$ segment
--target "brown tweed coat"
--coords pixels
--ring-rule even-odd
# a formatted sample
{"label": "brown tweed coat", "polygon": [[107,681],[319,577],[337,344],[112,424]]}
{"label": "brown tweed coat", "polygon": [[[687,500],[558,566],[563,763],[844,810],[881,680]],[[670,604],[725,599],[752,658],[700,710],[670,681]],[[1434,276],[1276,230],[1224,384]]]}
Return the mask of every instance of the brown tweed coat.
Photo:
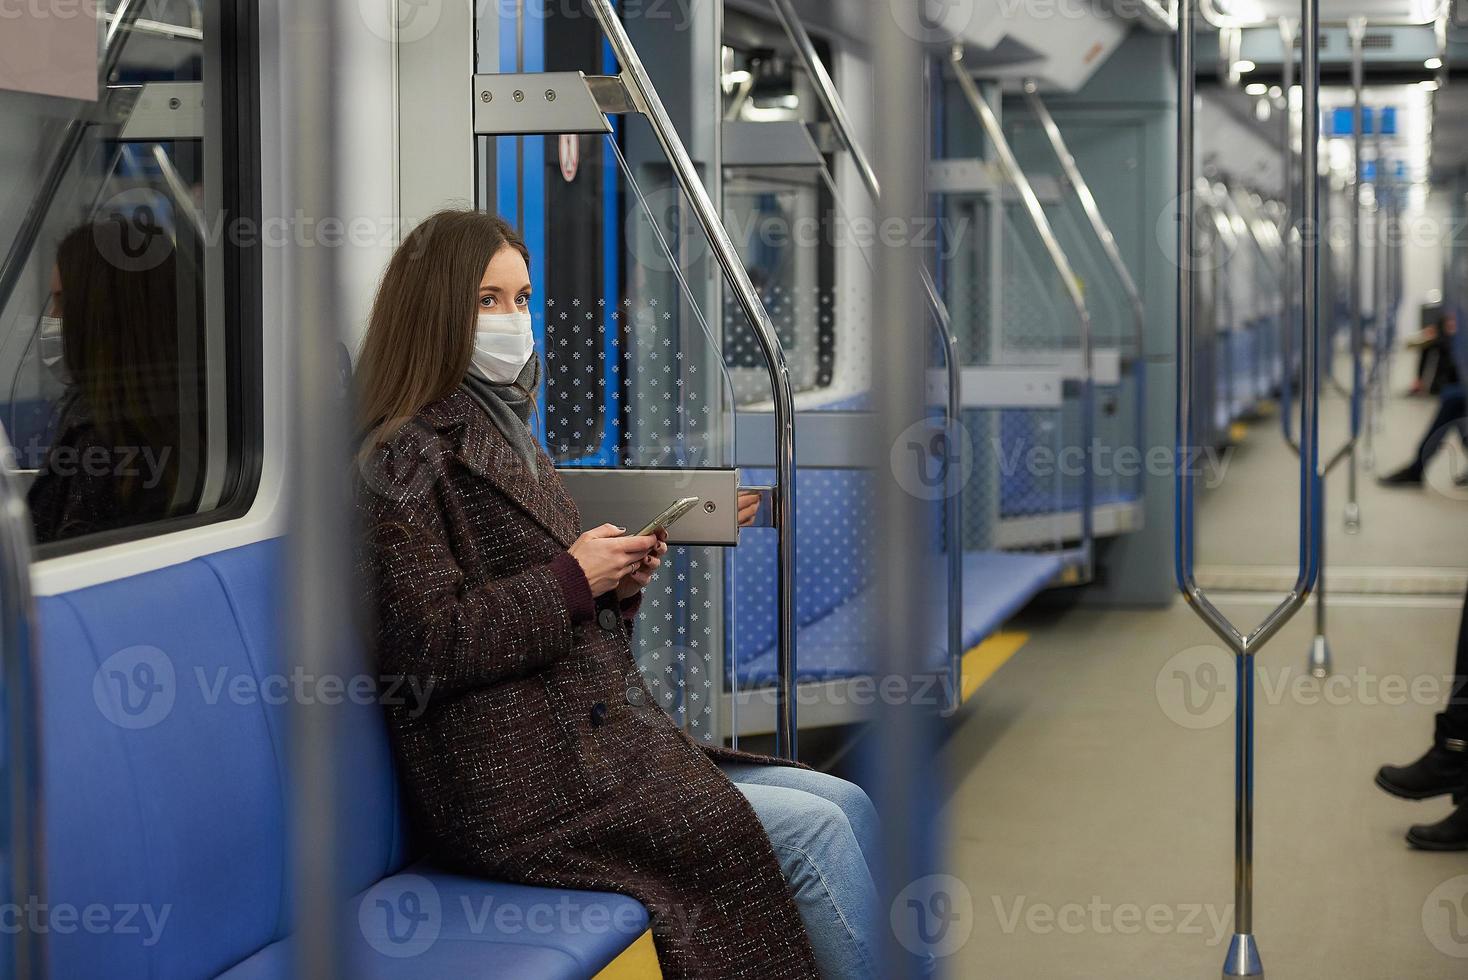
{"label": "brown tweed coat", "polygon": [[377,662],[383,674],[418,677],[414,690],[431,690],[426,704],[388,707],[389,723],[416,822],[435,863],[447,869],[521,883],[628,893],[648,907],[661,966],[667,978],[801,978],[817,976],[810,945],[768,839],[747,801],[712,761],[721,758],[773,763],[771,759],[698,746],[671,722],[645,687],[630,651],[630,610],[618,610],[614,593],[594,602],[579,566],[566,550],[579,534],[579,515],[547,457],[540,451],[538,481],[470,396],[461,389],[430,405],[366,460],[362,469],[363,579],[372,586]]}

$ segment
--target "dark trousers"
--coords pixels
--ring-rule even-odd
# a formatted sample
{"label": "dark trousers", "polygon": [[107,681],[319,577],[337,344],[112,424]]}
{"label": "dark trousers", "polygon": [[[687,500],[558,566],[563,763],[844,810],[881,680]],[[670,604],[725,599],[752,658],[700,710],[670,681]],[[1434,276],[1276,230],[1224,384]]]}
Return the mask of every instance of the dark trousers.
{"label": "dark trousers", "polygon": [[1459,630],[1454,674],[1455,678],[1449,703],[1442,716],[1450,737],[1468,739],[1468,596],[1465,596],[1465,603]]}
{"label": "dark trousers", "polygon": [[1450,432],[1456,429],[1466,444],[1468,444],[1468,402],[1465,398],[1465,388],[1460,385],[1453,385],[1443,391],[1439,401],[1438,411],[1418,449],[1414,465],[1419,472],[1425,469],[1432,457],[1440,448]]}

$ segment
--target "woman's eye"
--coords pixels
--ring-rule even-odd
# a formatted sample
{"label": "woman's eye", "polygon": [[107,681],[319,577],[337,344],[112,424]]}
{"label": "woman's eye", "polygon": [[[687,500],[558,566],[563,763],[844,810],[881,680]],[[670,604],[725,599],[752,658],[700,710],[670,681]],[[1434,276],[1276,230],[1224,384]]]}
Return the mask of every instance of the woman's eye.
{"label": "woman's eye", "polygon": [[517,305],[521,307],[528,307],[529,299],[529,294],[524,294],[517,297]]}
{"label": "woman's eye", "polygon": [[491,295],[487,295],[480,298],[480,303],[481,307],[488,309],[492,308],[494,304],[494,297]]}

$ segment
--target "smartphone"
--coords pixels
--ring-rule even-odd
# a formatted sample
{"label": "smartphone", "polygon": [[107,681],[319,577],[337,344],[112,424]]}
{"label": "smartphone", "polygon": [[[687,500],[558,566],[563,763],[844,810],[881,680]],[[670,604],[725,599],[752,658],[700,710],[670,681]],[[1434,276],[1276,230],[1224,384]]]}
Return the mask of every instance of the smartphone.
{"label": "smartphone", "polygon": [[634,536],[640,536],[652,534],[658,530],[668,528],[682,517],[698,503],[700,498],[696,496],[679,498],[654,518],[640,530],[636,532]]}

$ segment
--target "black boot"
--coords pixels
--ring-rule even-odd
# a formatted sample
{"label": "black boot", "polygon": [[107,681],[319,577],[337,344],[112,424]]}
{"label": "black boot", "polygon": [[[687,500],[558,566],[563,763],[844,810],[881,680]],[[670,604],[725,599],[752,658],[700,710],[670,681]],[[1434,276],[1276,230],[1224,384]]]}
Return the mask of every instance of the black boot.
{"label": "black boot", "polygon": [[1421,486],[1423,482],[1423,468],[1415,462],[1388,475],[1381,477],[1377,482],[1383,486],[1395,486],[1406,487]]}
{"label": "black boot", "polygon": [[1415,848],[1432,851],[1459,851],[1468,850],[1468,803],[1459,806],[1453,813],[1438,823],[1427,825],[1415,825],[1410,828],[1406,836],[1408,843]]}
{"label": "black boot", "polygon": [[1378,772],[1375,780],[1377,785],[1392,795],[1411,800],[1421,800],[1451,793],[1458,793],[1468,789],[1468,740],[1458,736],[1463,734],[1452,729],[1444,715],[1438,714],[1434,744],[1423,757],[1406,767],[1384,766]]}

